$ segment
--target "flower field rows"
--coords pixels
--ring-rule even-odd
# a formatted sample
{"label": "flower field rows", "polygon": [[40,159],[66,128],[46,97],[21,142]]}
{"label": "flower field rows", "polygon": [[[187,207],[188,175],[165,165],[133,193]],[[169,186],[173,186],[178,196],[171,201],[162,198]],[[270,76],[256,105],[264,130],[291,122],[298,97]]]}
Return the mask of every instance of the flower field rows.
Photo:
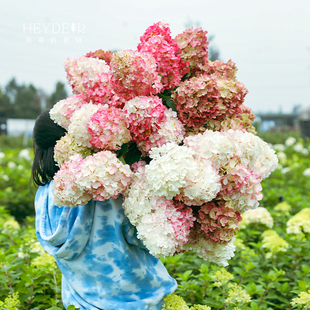
{"label": "flower field rows", "polygon": [[[264,197],[258,209],[244,213],[235,244],[236,248],[235,257],[229,261],[229,266],[224,268],[204,261],[191,252],[182,253],[162,260],[170,273],[178,282],[177,296],[173,295],[167,298],[164,309],[185,309],[195,304],[207,305],[191,307],[195,310],[204,309],[310,309],[310,244],[309,240],[310,226],[310,143],[290,137],[282,144],[272,144],[277,153],[279,164],[271,176],[262,182]],[[0,154],[0,304],[0,309],[64,309],[61,300],[61,275],[53,258],[45,253],[36,240],[33,216],[33,201],[35,190],[29,182],[32,157],[32,152],[27,149],[1,149]]]}

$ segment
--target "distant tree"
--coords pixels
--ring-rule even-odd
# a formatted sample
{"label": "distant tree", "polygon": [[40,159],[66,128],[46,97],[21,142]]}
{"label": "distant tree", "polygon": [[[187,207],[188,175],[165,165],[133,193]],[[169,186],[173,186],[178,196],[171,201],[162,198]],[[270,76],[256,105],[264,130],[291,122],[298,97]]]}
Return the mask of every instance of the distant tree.
{"label": "distant tree", "polygon": [[8,95],[1,89],[0,90],[0,117],[3,117],[8,118],[15,114],[14,106],[10,101],[10,99]]}
{"label": "distant tree", "polygon": [[0,100],[4,101],[3,111],[7,117],[12,118],[22,118],[33,119],[37,117],[42,111],[41,106],[41,101],[36,88],[31,84],[28,86],[24,85],[20,85],[16,82],[15,77],[8,82],[5,88],[5,92],[2,94],[2,98]]}
{"label": "distant tree", "polygon": [[56,85],[55,91],[53,92],[47,100],[46,104],[46,108],[48,109],[52,108],[54,104],[63,99],[67,98],[68,96],[67,92],[65,88],[65,84],[61,82],[57,82]]}

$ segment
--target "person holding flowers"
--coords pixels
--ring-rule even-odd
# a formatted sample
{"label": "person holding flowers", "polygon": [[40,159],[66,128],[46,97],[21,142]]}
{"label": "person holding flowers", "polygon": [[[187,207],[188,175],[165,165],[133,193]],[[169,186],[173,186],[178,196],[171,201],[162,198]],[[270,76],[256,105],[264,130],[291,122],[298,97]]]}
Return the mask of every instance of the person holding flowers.
{"label": "person holding flowers", "polygon": [[160,22],[149,27],[142,36],[136,50],[127,50],[114,53],[99,50],[64,62],[68,82],[74,94],[57,103],[49,112],[45,112],[38,118],[34,129],[35,157],[33,168],[33,179],[39,187],[35,200],[37,236],[46,251],[54,256],[63,275],[62,294],[65,307],[72,304],[81,309],[166,309],[163,298],[174,291],[177,285],[158,258],[193,249],[200,257],[223,266],[234,254],[233,241],[244,211],[256,208],[262,198],[260,182],[274,170],[277,164],[277,157],[269,145],[257,137],[252,122],[254,115],[243,103],[248,90],[236,78],[237,69],[233,62],[208,61],[207,32],[200,29],[188,29],[173,39],[168,24]]}

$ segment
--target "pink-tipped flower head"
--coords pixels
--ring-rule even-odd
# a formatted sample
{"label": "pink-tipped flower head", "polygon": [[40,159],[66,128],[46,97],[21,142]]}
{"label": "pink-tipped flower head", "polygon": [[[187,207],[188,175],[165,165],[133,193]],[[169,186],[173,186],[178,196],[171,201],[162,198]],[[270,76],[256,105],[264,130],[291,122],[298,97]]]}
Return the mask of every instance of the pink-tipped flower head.
{"label": "pink-tipped flower head", "polygon": [[123,110],[116,108],[112,108],[106,109],[100,109],[92,115],[90,120],[87,125],[88,131],[92,138],[89,142],[96,147],[100,149],[109,150],[119,150],[122,144],[129,142],[131,139],[130,131],[126,128],[126,116]]}
{"label": "pink-tipped flower head", "polygon": [[113,54],[111,51],[105,51],[101,49],[99,49],[94,52],[90,52],[85,55],[86,57],[93,58],[97,58],[101,60],[103,60],[109,65],[111,61]]}
{"label": "pink-tipped flower head", "polygon": [[162,88],[162,84],[160,81],[160,77],[157,71],[157,66],[154,58],[150,55],[130,50],[125,50],[114,53],[110,64],[112,73],[111,84],[116,95],[127,100],[132,99],[137,96],[146,96],[159,93]]}
{"label": "pink-tipped flower head", "polygon": [[202,28],[192,29],[194,28],[189,28],[182,33],[176,36],[175,40],[182,53],[182,59],[189,63],[191,72],[191,76],[197,70],[199,70],[199,66],[203,65],[208,62],[208,44],[206,35],[208,31],[203,31]]}
{"label": "pink-tipped flower head", "polygon": [[216,201],[215,200],[206,203],[200,207],[198,221],[201,225],[201,229],[205,235],[206,240],[211,240],[209,241],[222,244],[226,244],[231,241],[234,236],[239,230],[237,226],[242,219],[240,212],[230,208],[226,206],[224,200],[220,200]]}
{"label": "pink-tipped flower head", "polygon": [[67,79],[68,83],[72,88],[74,93],[77,94],[83,93],[87,101],[91,101],[92,103],[109,104],[113,103],[113,93],[110,85],[110,81],[111,75],[110,68],[105,61],[98,58],[92,58],[81,56],[73,59],[69,58],[65,61],[65,69],[67,73]]}
{"label": "pink-tipped flower head", "polygon": [[91,199],[91,194],[85,188],[77,183],[78,179],[78,174],[81,170],[81,165],[83,158],[80,154],[76,154],[71,156],[69,160],[64,163],[55,175],[53,181],[54,203],[58,207],[67,206],[73,207],[85,204]]}
{"label": "pink-tipped flower head", "polygon": [[138,46],[138,51],[140,52],[147,53],[151,55],[155,58],[157,66],[157,71],[160,75],[162,84],[164,89],[171,89],[175,87],[180,83],[181,79],[185,73],[187,73],[188,69],[185,61],[181,59],[181,51],[176,43],[172,38],[170,34],[169,26],[162,23],[157,23],[147,29],[143,36],[140,39],[141,42]]}
{"label": "pink-tipped flower head", "polygon": [[65,99],[61,100],[55,104],[49,113],[52,120],[57,124],[62,127],[66,129],[68,129],[69,126],[71,122],[71,118],[74,112],[82,107],[83,104],[87,104],[87,103],[82,95],[72,95]]}
{"label": "pink-tipped flower head", "polygon": [[166,106],[162,105],[162,100],[156,96],[140,96],[142,97],[137,97],[125,103],[124,109],[126,116],[127,126],[131,133],[133,140],[138,143],[147,140],[152,133],[157,132],[162,122],[166,121],[166,114],[165,116]]}
{"label": "pink-tipped flower head", "polygon": [[203,75],[198,78],[194,77],[181,83],[180,85],[172,95],[172,97],[175,103],[179,118],[184,125],[188,127],[192,127],[196,128],[201,126],[210,119],[215,119],[220,112],[220,91],[215,79],[207,75]]}

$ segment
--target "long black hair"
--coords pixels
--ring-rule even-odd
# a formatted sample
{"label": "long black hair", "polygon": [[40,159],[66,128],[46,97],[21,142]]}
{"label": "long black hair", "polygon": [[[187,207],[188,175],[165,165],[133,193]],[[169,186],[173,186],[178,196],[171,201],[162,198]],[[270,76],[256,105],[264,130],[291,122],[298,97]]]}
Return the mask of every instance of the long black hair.
{"label": "long black hair", "polygon": [[54,157],[54,147],[56,143],[60,138],[66,134],[66,130],[60,126],[55,123],[50,117],[49,110],[45,110],[47,111],[42,112],[36,120],[33,132],[34,150],[34,159],[32,167],[32,178],[33,182],[37,185],[42,186],[46,184],[53,178],[55,174],[59,169],[55,162]]}

